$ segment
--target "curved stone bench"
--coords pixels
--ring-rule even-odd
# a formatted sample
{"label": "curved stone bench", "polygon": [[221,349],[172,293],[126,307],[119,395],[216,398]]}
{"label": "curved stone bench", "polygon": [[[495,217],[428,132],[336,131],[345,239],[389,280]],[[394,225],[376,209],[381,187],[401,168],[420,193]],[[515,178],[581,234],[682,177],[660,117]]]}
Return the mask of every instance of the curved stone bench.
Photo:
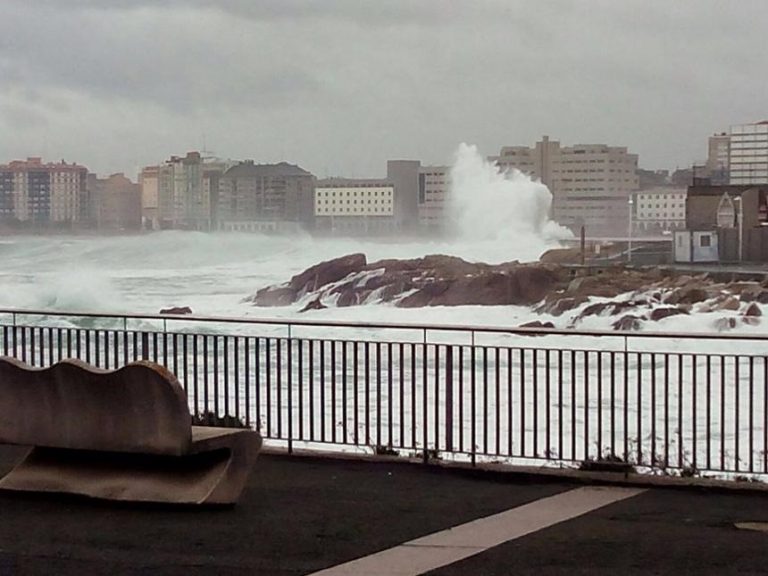
{"label": "curved stone bench", "polygon": [[28,456],[0,481],[0,489],[78,494],[103,499],[194,504],[231,504],[237,501],[263,442],[255,430],[192,426],[185,393],[174,375],[159,365],[149,362],[136,362],[114,371],[100,370],[77,360],[66,360],[44,369],[33,368],[13,358],[0,357],[0,443],[31,446]]}

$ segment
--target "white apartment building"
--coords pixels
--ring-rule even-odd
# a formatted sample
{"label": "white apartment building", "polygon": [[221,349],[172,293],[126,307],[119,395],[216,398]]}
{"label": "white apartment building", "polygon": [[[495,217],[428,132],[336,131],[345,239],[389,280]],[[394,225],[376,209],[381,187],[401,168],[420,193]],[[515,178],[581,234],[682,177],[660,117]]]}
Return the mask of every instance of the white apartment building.
{"label": "white apartment building", "polygon": [[499,156],[488,158],[504,170],[515,168],[546,185],[552,194],[552,219],[576,232],[584,225],[588,237],[625,236],[628,230],[629,198],[640,187],[637,174],[638,156],[628,152],[627,147],[618,147],[601,144],[581,144],[565,147],[545,136],[533,148],[517,146],[502,148]]}
{"label": "white apartment building", "polygon": [[394,186],[386,180],[333,178],[317,181],[315,187],[315,201],[314,212],[317,229],[330,232],[357,233],[365,233],[388,232],[394,229],[394,203],[395,195]]}
{"label": "white apartment building", "polygon": [[421,166],[419,176],[418,216],[420,228],[426,232],[438,233],[445,230],[447,214],[447,203],[450,191],[450,166]]}
{"label": "white apartment building", "polygon": [[660,187],[641,191],[633,194],[632,215],[632,223],[633,233],[639,236],[653,236],[680,229],[684,229],[686,225],[686,206],[687,188],[670,188]]}
{"label": "white apartment building", "polygon": [[729,165],[729,183],[735,185],[768,184],[768,120],[757,123],[732,126],[730,130]]}

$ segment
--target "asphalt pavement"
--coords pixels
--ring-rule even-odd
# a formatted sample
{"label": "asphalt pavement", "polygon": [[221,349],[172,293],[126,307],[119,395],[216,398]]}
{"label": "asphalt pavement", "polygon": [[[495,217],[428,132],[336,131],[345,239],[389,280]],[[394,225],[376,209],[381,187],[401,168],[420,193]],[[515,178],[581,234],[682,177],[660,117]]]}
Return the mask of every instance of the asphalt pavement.
{"label": "asphalt pavement", "polygon": [[[182,508],[165,506],[117,504],[64,496],[0,493],[0,576],[22,574],[101,574],[204,575],[218,574],[305,575],[342,564],[442,531],[578,489],[582,484],[554,478],[446,468],[398,462],[370,462],[327,458],[262,455],[239,504],[231,508]],[[768,494],[697,489],[649,488],[636,495],[501,544],[427,573],[435,575],[675,574],[767,574],[768,533],[761,530],[768,525]],[[23,453],[17,448],[0,447],[0,474],[4,474]],[[750,523],[750,530],[736,528],[736,523]]]}

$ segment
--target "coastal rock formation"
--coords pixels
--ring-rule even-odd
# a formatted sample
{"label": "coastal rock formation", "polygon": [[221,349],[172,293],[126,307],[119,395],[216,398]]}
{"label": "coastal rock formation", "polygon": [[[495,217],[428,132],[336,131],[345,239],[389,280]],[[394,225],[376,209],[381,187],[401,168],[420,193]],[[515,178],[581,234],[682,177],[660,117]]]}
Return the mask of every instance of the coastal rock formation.
{"label": "coastal rock formation", "polygon": [[293,277],[286,283],[262,288],[247,300],[258,306],[284,306],[299,304],[302,312],[332,307],[345,307],[388,302],[402,308],[478,305],[503,306],[526,306],[545,318],[522,324],[526,327],[574,328],[594,317],[617,318],[609,324],[615,329],[623,331],[638,330],[677,315],[725,313],[725,317],[711,321],[711,327],[720,330],[760,322],[761,305],[768,303],[768,286],[757,282],[723,282],[707,275],[678,275],[667,269],[627,269],[621,266],[594,268],[557,264],[549,262],[521,263],[516,261],[493,265],[466,261],[454,256],[436,255],[404,260],[388,259],[369,263],[364,254],[357,253],[320,263]]}
{"label": "coastal rock formation", "polygon": [[283,306],[292,304],[309,295],[320,304],[342,307],[379,302],[395,302],[396,306],[406,308],[430,306],[492,305],[531,305],[540,301],[549,293],[565,285],[567,274],[562,268],[554,265],[508,263],[497,265],[469,262],[453,256],[435,255],[409,260],[384,260],[368,264],[363,254],[353,254],[315,265],[281,285],[271,286],[259,290],[249,301],[258,306]]}

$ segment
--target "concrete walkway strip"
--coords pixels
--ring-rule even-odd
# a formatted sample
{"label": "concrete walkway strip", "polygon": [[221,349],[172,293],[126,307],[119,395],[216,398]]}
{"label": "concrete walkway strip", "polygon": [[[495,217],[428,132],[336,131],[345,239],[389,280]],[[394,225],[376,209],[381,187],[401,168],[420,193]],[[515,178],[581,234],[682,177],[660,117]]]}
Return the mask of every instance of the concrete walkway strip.
{"label": "concrete walkway strip", "polygon": [[464,559],[504,543],[582,515],[597,509],[642,493],[645,489],[610,487],[582,487],[545,498],[487,517],[476,520],[399,545],[389,549],[314,573],[309,576],[415,576]]}

